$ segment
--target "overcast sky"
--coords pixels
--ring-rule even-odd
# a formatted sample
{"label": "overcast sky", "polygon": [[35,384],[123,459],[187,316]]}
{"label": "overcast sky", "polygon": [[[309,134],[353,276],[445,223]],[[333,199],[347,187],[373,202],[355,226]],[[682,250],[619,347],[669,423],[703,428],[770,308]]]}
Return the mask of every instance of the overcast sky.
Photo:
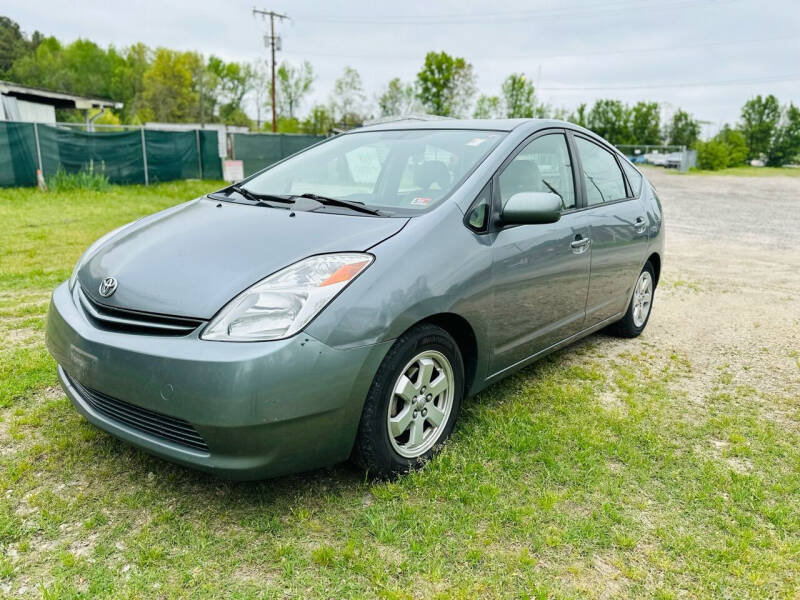
{"label": "overcast sky", "polygon": [[[285,13],[292,18],[277,25],[284,46],[278,60],[311,61],[317,75],[312,96],[302,107],[328,99],[333,82],[347,64],[359,70],[370,98],[374,98],[389,79],[396,76],[412,81],[428,50],[444,50],[473,62],[481,93],[498,94],[502,80],[511,72],[524,72],[537,82],[538,96],[551,105],[569,108],[607,96],[629,101],[658,100],[669,111],[681,106],[708,123],[706,133],[713,133],[722,122],[735,122],[744,101],[759,93],[773,93],[783,102],[800,103],[800,1],[794,0],[508,0],[502,2],[406,0],[402,2],[271,0],[256,6]],[[142,0],[126,1],[4,0],[0,13],[17,20],[27,33],[37,29],[67,42],[80,37],[120,47],[137,42],[216,55],[228,60],[249,61],[267,56],[262,40],[268,24],[252,16],[253,0]]]}

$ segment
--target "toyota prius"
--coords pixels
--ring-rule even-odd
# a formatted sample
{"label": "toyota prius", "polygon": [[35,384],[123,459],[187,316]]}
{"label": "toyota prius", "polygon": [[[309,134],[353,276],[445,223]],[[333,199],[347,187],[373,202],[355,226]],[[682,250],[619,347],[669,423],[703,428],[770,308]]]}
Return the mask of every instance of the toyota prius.
{"label": "toyota prius", "polygon": [[664,234],[661,206],[652,185],[613,146],[587,130],[565,122],[531,119],[490,121],[401,121],[362,128],[328,139],[228,187],[146,217],[108,233],[87,249],[68,280],[54,290],[47,323],[47,343],[66,394],[85,419],[115,436],[162,458],[231,478],[254,479],[325,466],[351,458],[374,476],[392,476],[429,461],[452,433],[463,400],[542,357],[602,328],[628,339],[639,335],[648,323],[662,265]]}

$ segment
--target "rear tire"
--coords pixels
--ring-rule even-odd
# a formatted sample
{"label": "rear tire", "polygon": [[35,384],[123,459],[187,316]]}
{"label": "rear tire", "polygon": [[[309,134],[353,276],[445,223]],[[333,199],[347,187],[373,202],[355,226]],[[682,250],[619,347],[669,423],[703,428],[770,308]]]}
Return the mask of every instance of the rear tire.
{"label": "rear tire", "polygon": [[647,325],[652,309],[655,291],[655,274],[652,264],[648,261],[644,266],[636,282],[626,313],[622,319],[608,327],[607,331],[613,335],[624,338],[634,338],[639,336]]}
{"label": "rear tire", "polygon": [[359,427],[353,455],[356,462],[371,474],[380,477],[390,477],[419,467],[436,454],[441,446],[451,434],[464,392],[464,370],[462,357],[456,342],[446,331],[432,324],[422,324],[412,328],[397,339],[380,365],[366,399]]}

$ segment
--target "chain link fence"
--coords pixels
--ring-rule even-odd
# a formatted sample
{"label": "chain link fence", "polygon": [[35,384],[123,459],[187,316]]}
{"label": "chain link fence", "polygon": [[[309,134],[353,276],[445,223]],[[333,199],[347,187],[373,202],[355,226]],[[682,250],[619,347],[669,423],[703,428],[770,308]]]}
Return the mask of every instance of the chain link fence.
{"label": "chain link fence", "polygon": [[[85,171],[105,175],[112,184],[142,184],[190,178],[209,179],[223,179],[218,132],[212,129],[197,129],[185,131],[170,131],[127,126],[97,126],[102,131],[81,131],[82,125],[63,124],[51,125],[39,123],[0,121],[0,187],[37,186],[37,170],[46,179],[61,170],[70,173]],[[324,139],[319,135],[241,133],[230,133],[222,148],[227,147],[229,157],[242,161],[247,176]]]}
{"label": "chain link fence", "polygon": [[70,174],[83,171],[104,174],[112,183],[137,184],[192,178],[221,179],[222,175],[216,131],[199,130],[180,132],[147,130],[142,128],[94,132],[81,131],[66,127],[34,123],[0,121],[0,186],[37,186],[37,170],[46,178],[62,170]]}
{"label": "chain link fence", "polygon": [[315,135],[292,134],[234,133],[229,135],[230,144],[229,153],[233,160],[243,160],[244,173],[246,177],[268,166],[309,146],[324,140],[327,136]]}

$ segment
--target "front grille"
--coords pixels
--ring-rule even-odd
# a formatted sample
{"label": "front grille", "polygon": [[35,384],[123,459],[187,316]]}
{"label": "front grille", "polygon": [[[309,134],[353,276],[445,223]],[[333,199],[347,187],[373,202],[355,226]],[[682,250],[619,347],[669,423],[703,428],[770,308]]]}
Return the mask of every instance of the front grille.
{"label": "front grille", "polygon": [[68,375],[67,379],[89,406],[97,412],[112,420],[147,434],[179,445],[206,452],[209,450],[205,441],[191,424],[184,420],[166,415],[128,403],[91,389],[87,388]]}
{"label": "front grille", "polygon": [[111,307],[97,302],[91,298],[79,287],[78,294],[81,305],[88,316],[100,327],[107,330],[154,335],[163,335],[180,336],[187,335],[199,327],[204,322],[199,319],[161,315]]}

